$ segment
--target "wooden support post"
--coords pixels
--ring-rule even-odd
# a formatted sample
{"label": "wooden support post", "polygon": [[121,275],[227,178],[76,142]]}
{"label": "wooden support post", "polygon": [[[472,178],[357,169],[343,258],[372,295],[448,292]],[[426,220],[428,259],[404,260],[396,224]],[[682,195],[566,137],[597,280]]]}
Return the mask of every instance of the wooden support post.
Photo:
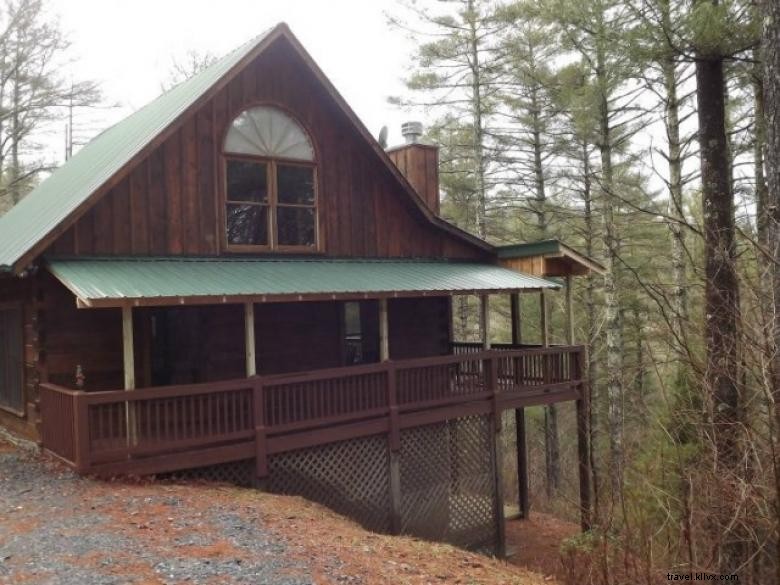
{"label": "wooden support post", "polygon": [[[136,388],[135,374],[134,345],[133,322],[133,314],[131,306],[123,306],[121,310],[122,312],[122,332],[123,354],[124,388],[127,392]],[[128,400],[125,404],[125,419],[127,434],[127,446],[130,447],[137,444],[137,431],[135,411],[135,404]]]}
{"label": "wooden support post", "polygon": [[[527,452],[526,429],[525,412],[524,408],[516,408],[515,413],[516,435],[516,449],[518,484],[518,505],[521,518],[528,519],[530,515]],[[510,301],[512,332],[512,344],[517,345],[522,345],[522,329],[521,298],[519,293],[512,293]],[[521,368],[522,360],[516,360],[516,368]],[[517,377],[521,377],[521,372],[516,372]]]}
{"label": "wooden support post", "polygon": [[124,376],[124,390],[132,390],[136,388],[135,379],[134,346],[133,321],[132,307],[125,305],[122,309],[123,360]]}
{"label": "wooden support post", "polygon": [[[584,532],[591,529],[591,512],[592,508],[590,479],[591,479],[589,432],[589,405],[590,395],[588,382],[583,380],[580,386],[580,396],[576,403],[577,432],[578,446],[578,460],[581,526]],[[572,371],[582,381],[583,352],[573,354],[574,361]]]}
{"label": "wooden support post", "polygon": [[245,354],[246,374],[248,378],[256,375],[256,355],[255,332],[254,302],[246,302],[244,306],[245,342]]}
{"label": "wooden support post", "polygon": [[388,300],[385,298],[379,300],[379,315],[380,361],[384,362],[389,360],[389,331],[388,308]]}
{"label": "wooden support post", "polygon": [[255,459],[256,459],[254,487],[258,489],[265,489],[265,482],[268,475],[267,439],[266,435],[265,418],[265,398],[261,378],[255,378],[253,382],[253,419],[255,430]]}
{"label": "wooden support post", "polygon": [[500,558],[506,557],[505,515],[504,510],[503,481],[502,414],[500,406],[500,387],[498,383],[498,361],[495,357],[485,360],[484,366],[487,376],[487,387],[493,398],[492,426],[494,444],[494,460],[493,465],[496,503],[495,510],[495,516],[497,527],[497,548],[496,555]]}
{"label": "wooden support post", "polygon": [[390,517],[391,533],[400,534],[402,530],[402,491],[400,465],[401,434],[397,395],[397,379],[395,367],[390,363],[387,373],[387,383],[389,414],[389,430],[388,441],[389,463],[390,493]]}
{"label": "wooden support post", "polygon": [[549,335],[548,312],[547,294],[545,290],[540,291],[540,319],[541,341],[541,345],[544,347],[548,347],[550,342]]}
{"label": "wooden support post", "polygon": [[569,346],[574,345],[574,325],[572,289],[573,282],[571,275],[566,275],[566,282],[565,298],[566,308],[566,320],[567,332],[566,341]]}
{"label": "wooden support post", "polygon": [[530,516],[529,489],[528,476],[528,464],[526,434],[526,425],[524,408],[519,408],[515,410],[516,433],[517,451],[516,450],[517,460],[518,484],[519,493],[518,504],[520,517],[527,520]]}
{"label": "wooden support post", "polygon": [[[578,452],[580,504],[581,526],[584,532],[590,530],[591,526],[591,501],[590,478],[591,473],[590,464],[588,438],[588,399],[584,397],[576,401]],[[583,395],[588,394],[587,383],[583,383],[581,391]]]}
{"label": "wooden support post", "polygon": [[485,294],[480,295],[480,322],[482,345],[483,350],[488,350],[491,348],[490,335],[490,325],[489,302],[489,295]]}
{"label": "wooden support post", "polygon": [[522,345],[522,321],[521,300],[520,293],[512,293],[510,296],[510,309],[512,344],[517,345]]}
{"label": "wooden support post", "polygon": [[88,405],[86,401],[86,393],[79,391],[73,395],[74,422],[73,426],[75,434],[75,462],[76,469],[79,473],[83,473],[87,471],[90,465],[89,427],[88,416]]}

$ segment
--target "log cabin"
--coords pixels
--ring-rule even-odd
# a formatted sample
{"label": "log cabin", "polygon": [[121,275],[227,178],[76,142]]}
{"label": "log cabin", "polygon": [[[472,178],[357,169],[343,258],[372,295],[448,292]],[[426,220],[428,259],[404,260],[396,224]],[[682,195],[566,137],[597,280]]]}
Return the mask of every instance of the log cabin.
{"label": "log cabin", "polygon": [[[344,512],[372,529],[417,535],[500,553],[504,543],[499,434],[504,410],[516,412],[521,513],[528,514],[524,407],[566,401],[577,402],[583,523],[587,524],[589,502],[586,418],[587,386],[582,374],[583,351],[570,332],[566,346],[522,344],[519,294],[541,294],[561,287],[549,277],[563,277],[571,312],[571,277],[602,271],[601,265],[555,240],[495,247],[439,217],[438,148],[419,142],[412,124],[404,145],[386,151],[374,139],[286,25],[281,24],[245,44],[96,137],[0,219],[0,426],[29,438],[79,472],[93,475],[193,473],[305,496]],[[468,344],[452,339],[452,298],[477,294],[481,300],[481,342]],[[489,296],[511,296],[512,341],[490,343]]]}

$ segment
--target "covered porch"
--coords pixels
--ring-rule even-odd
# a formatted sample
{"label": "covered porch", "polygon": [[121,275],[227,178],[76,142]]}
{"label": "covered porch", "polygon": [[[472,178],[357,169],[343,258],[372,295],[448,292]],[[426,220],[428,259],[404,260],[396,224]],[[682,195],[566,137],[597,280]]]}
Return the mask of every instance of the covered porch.
{"label": "covered porch", "polygon": [[[161,473],[252,459],[257,483],[266,482],[273,458],[325,445],[381,437],[387,443],[391,531],[406,531],[399,459],[404,438],[415,430],[467,419],[491,421],[493,439],[487,444],[495,488],[499,490],[497,455],[501,411],[585,398],[583,348],[573,345],[547,347],[522,345],[518,331],[512,343],[491,344],[489,296],[511,294],[514,307],[521,293],[537,293],[557,288],[557,284],[495,266],[426,262],[368,262],[264,261],[175,261],[158,260],[94,261],[51,261],[50,270],[74,295],[80,311],[111,308],[121,312],[123,386],[91,391],[88,372],[75,375],[74,384],[41,384],[42,445],[81,472],[101,475]],[[460,293],[480,296],[482,343],[458,343],[451,338],[451,297]],[[221,357],[203,371],[198,347],[218,348]],[[503,518],[503,498],[495,495],[495,515]],[[589,504],[583,499],[583,522]]]}

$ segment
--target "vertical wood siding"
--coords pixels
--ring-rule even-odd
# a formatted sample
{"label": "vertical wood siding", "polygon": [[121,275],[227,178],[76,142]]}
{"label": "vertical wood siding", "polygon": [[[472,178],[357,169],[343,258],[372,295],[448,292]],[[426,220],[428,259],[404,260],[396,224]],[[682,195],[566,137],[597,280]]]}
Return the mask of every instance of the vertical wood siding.
{"label": "vertical wood siding", "polygon": [[183,254],[220,255],[223,229],[219,190],[223,177],[219,152],[227,125],[242,110],[256,103],[271,103],[285,108],[309,130],[318,152],[321,209],[319,220],[323,253],[330,256],[484,258],[484,252],[428,223],[388,170],[369,149],[347,119],[284,39],[280,39],[181,125],[165,142],[155,149],[52,245],[50,253],[62,255],[178,255]]}

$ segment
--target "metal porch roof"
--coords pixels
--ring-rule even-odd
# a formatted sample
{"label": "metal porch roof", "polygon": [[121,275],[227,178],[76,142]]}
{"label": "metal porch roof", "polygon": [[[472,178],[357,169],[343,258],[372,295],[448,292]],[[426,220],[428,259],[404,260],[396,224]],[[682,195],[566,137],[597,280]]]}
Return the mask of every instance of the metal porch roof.
{"label": "metal porch roof", "polygon": [[485,264],[419,260],[334,259],[201,258],[95,258],[91,259],[54,259],[49,261],[49,270],[77,296],[81,305],[91,307],[107,306],[234,302],[251,299],[257,302],[288,300],[309,300],[454,294],[494,293],[559,288],[556,283],[493,265]]}

